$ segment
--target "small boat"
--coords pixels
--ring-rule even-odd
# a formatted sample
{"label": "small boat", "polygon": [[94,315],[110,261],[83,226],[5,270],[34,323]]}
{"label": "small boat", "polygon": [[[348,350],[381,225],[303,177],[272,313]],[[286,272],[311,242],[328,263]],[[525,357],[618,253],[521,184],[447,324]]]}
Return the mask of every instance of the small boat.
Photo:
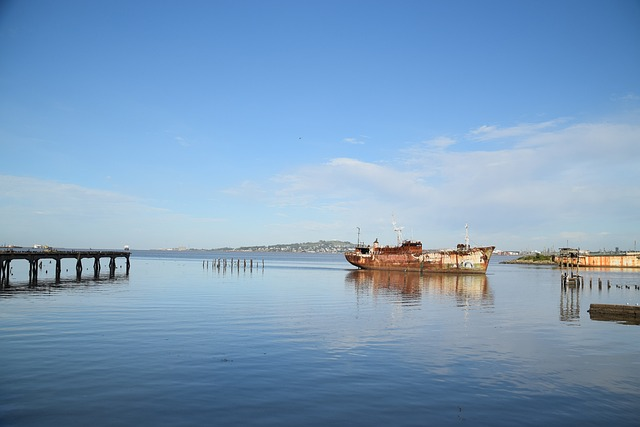
{"label": "small boat", "polygon": [[346,260],[351,264],[362,269],[443,273],[466,274],[485,274],[495,246],[477,247],[469,247],[468,226],[464,244],[458,244],[456,249],[438,250],[423,250],[421,241],[401,240],[400,229],[393,227],[398,234],[398,244],[394,246],[387,246],[381,247],[376,239],[372,246],[357,245],[354,250],[345,253]]}

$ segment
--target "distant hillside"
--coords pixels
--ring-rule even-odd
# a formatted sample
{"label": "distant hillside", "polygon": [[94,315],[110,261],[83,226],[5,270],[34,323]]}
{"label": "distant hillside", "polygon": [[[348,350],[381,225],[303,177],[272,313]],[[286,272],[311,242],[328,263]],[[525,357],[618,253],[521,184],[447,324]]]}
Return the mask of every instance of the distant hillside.
{"label": "distant hillside", "polygon": [[501,262],[501,264],[523,264],[546,265],[556,265],[556,263],[553,256],[549,255],[543,255],[539,253],[534,254],[522,256],[516,259]]}
{"label": "distant hillside", "polygon": [[331,240],[329,241],[321,240],[317,242],[291,243],[287,244],[280,244],[264,246],[247,246],[235,248],[219,248],[219,250],[234,251],[276,252],[308,252],[331,253],[341,253],[349,250],[353,250],[356,244],[346,241]]}

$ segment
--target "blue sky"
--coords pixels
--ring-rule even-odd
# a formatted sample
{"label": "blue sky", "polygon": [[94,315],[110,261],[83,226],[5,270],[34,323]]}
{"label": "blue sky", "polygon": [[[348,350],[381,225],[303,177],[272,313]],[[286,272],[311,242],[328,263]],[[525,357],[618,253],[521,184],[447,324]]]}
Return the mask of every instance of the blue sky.
{"label": "blue sky", "polygon": [[178,247],[209,248],[338,239],[356,241],[359,226],[361,240],[393,244],[392,215],[404,229],[404,238],[421,239],[426,247],[451,247],[463,240],[465,223],[469,224],[472,244],[493,244],[502,249],[541,249],[568,245],[591,249],[632,249],[640,237],[640,1],[375,1],[335,0],[283,1],[133,1],[11,0],[0,3],[0,244],[47,244],[60,247],[149,248]]}

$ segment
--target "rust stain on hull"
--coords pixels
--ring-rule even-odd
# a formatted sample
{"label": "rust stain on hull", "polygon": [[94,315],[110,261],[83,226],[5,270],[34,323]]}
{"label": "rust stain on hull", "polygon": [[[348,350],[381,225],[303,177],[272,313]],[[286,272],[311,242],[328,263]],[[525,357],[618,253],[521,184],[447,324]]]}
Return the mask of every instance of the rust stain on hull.
{"label": "rust stain on hull", "polygon": [[580,266],[585,267],[604,267],[627,268],[640,268],[640,256],[632,255],[592,255],[588,256],[580,256]]}

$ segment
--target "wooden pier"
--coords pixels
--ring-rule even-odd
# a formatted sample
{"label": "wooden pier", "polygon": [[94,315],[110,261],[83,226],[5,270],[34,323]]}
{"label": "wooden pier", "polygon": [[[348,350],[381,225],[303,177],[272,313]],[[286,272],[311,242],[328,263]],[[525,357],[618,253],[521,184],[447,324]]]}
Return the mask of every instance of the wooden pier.
{"label": "wooden pier", "polygon": [[14,260],[25,260],[29,262],[29,283],[33,284],[37,283],[38,277],[38,265],[44,259],[51,259],[56,261],[55,274],[55,279],[56,283],[60,283],[61,271],[61,259],[76,259],[76,276],[77,280],[81,280],[82,270],[82,259],[93,259],[94,278],[98,278],[100,271],[100,258],[110,258],[109,267],[110,278],[115,275],[116,263],[116,258],[122,257],[126,258],[126,274],[129,275],[130,265],[130,251],[98,250],[58,250],[54,249],[36,250],[25,250],[9,249],[7,250],[0,250],[0,286],[4,287],[9,285],[9,278],[11,274],[11,268],[10,263]]}

